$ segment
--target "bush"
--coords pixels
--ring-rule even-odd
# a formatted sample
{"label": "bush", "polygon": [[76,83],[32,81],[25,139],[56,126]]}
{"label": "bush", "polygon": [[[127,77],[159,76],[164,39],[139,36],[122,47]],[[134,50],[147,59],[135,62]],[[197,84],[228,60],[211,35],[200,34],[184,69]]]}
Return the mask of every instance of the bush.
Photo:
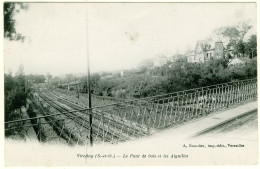
{"label": "bush", "polygon": [[[101,79],[97,76],[93,80],[92,89],[94,94],[102,96],[109,96],[121,98],[139,98],[169,93],[195,88],[201,87],[238,80],[253,78],[257,77],[257,62],[256,58],[250,60],[243,66],[227,66],[228,59],[223,59],[213,60],[208,62],[202,63],[176,62],[170,66],[166,65],[162,67],[157,67],[151,68],[143,73],[139,71],[134,72],[134,71],[128,73],[126,72],[123,77],[119,78],[115,77],[111,78],[105,78]],[[87,86],[85,84],[85,89]]]}
{"label": "bush", "polygon": [[5,95],[4,99],[5,103],[5,121],[15,120],[20,118],[20,116],[15,110],[20,108],[26,104],[26,100],[25,81],[24,76],[20,75],[15,77],[10,76],[12,75],[6,75],[5,73],[4,77],[5,81],[4,85],[5,91]]}

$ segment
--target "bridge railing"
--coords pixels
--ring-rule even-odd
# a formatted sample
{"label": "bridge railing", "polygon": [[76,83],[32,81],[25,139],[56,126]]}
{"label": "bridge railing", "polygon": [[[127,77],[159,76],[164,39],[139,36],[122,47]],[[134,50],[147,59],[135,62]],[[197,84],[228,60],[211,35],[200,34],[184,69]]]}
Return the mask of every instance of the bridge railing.
{"label": "bridge railing", "polygon": [[225,109],[231,106],[257,97],[257,86],[255,78],[254,80],[240,81],[238,82],[228,83],[212,86],[196,89],[179,92],[171,94],[147,98],[145,99],[109,105],[102,107],[97,107],[93,109],[103,113],[107,116],[111,116],[115,118],[120,118],[121,121],[125,120],[133,126],[138,126],[148,133],[152,133],[158,130],[195,118],[207,115],[217,110],[221,109]]}
{"label": "bridge railing", "polygon": [[114,143],[135,139],[143,136],[152,134],[159,131],[172,126],[181,124],[187,121],[207,115],[217,110],[224,109],[243,102],[249,101],[257,98],[257,79],[251,79],[249,80],[239,81],[183,91],[141,99],[132,100],[113,104],[96,107],[91,109],[78,107],[74,104],[63,105],[67,102],[60,102],[52,98],[48,98],[46,94],[36,98],[32,96],[28,112],[30,118],[27,119],[5,122],[5,131],[8,136],[23,139],[33,136],[42,142],[59,142],[71,145],[79,144],[81,145],[89,143],[89,128],[89,113],[93,113],[93,121],[92,125],[94,142],[97,143],[105,142]]}

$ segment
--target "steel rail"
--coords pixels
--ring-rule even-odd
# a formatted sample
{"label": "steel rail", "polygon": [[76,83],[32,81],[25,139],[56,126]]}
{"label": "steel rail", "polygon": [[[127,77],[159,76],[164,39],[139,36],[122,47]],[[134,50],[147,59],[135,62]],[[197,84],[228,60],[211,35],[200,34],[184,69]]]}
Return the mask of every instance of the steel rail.
{"label": "steel rail", "polygon": [[[129,124],[123,123],[126,122],[126,119],[123,119],[123,121],[117,120],[114,118],[110,118],[110,116],[106,115],[103,114],[106,112],[100,113],[99,110],[95,109],[95,113],[93,113],[99,117],[100,118],[94,117],[94,118],[98,120],[102,120],[103,117],[103,120],[109,122],[109,121],[112,122],[113,127],[117,128],[118,129],[123,126],[127,128],[130,133],[131,130],[131,134],[139,132],[138,136],[145,134],[146,133],[142,131],[142,128],[138,129],[134,127]],[[57,100],[62,103],[63,103],[76,110],[79,110],[83,108],[79,105],[74,103],[69,100],[64,98],[60,98],[59,96],[55,95],[52,96],[57,97]],[[51,92],[47,92],[51,95],[53,94]],[[121,118],[115,115],[113,116],[117,117],[119,119]],[[83,113],[79,111],[78,113]]]}
{"label": "steel rail", "polygon": [[[45,97],[43,98],[46,102],[59,111],[63,110],[62,109],[66,110],[67,109],[59,105],[49,101],[52,100],[46,97],[48,96],[41,95]],[[96,127],[92,129],[94,129],[93,132],[101,138],[103,138],[103,136],[96,131],[94,130],[98,130],[95,128],[100,128],[97,125],[93,123],[92,125]],[[109,131],[106,132],[113,137],[115,136],[116,137],[119,139],[121,138],[122,140],[122,136],[117,135],[119,134],[112,133]],[[69,116],[73,115],[77,118],[81,118],[79,119],[84,120],[88,123],[89,123],[87,120],[82,118],[82,117],[77,115],[73,113],[69,114],[66,114],[66,116],[69,115]],[[69,117],[71,119],[75,121],[81,125],[85,123],[83,122],[78,121],[80,120],[76,120],[72,117],[73,118]],[[86,128],[89,129],[89,126],[85,125],[82,125]],[[110,140],[106,138],[105,138],[106,140],[111,141],[111,138]],[[125,139],[127,138],[123,138],[123,141],[127,140]],[[99,120],[98,118],[97,120]]]}

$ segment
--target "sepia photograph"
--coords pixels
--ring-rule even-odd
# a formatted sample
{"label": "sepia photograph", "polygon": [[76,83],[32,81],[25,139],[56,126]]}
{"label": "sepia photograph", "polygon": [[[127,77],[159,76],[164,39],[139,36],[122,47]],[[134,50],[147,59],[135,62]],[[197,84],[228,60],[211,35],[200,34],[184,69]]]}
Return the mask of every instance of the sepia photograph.
{"label": "sepia photograph", "polygon": [[44,167],[57,166],[189,166],[258,165],[258,110],[257,87],[257,2],[184,2],[55,2],[45,2],[8,1],[2,2],[3,8],[3,86],[3,107],[0,112],[4,115],[4,166],[40,166]]}

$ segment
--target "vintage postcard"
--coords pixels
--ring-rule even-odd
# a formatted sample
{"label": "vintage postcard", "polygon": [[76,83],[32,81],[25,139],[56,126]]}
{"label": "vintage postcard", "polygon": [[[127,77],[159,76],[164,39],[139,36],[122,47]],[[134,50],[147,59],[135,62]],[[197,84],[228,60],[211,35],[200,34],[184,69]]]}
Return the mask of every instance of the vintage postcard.
{"label": "vintage postcard", "polygon": [[4,166],[33,166],[162,166],[258,166],[258,104],[257,81],[257,2],[110,2],[55,2],[4,1],[3,8],[3,77],[1,113],[4,117],[3,125],[4,145]]}

